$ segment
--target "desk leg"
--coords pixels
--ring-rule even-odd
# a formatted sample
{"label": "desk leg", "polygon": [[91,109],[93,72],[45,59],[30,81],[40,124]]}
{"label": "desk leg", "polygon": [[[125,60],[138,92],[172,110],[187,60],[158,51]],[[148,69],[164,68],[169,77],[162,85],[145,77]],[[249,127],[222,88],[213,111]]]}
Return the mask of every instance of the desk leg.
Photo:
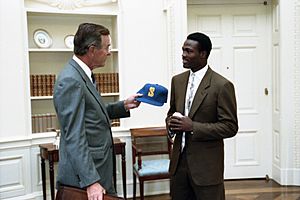
{"label": "desk leg", "polygon": [[54,190],[54,170],[53,161],[49,160],[49,165],[50,181],[51,196],[51,200],[54,200],[55,195],[54,192],[55,188]]}
{"label": "desk leg", "polygon": [[45,159],[41,158],[41,166],[42,180],[42,184],[43,196],[43,200],[46,200],[46,182],[45,178],[46,180],[45,167]]}
{"label": "desk leg", "polygon": [[126,196],[126,162],[125,151],[123,148],[122,155],[122,174],[123,188],[124,198],[125,200],[127,199]]}

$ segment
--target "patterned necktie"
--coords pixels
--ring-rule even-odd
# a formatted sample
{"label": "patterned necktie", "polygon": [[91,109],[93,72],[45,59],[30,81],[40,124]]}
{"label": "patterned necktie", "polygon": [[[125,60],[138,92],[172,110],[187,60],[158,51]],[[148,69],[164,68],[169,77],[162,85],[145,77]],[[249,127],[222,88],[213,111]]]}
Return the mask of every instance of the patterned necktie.
{"label": "patterned necktie", "polygon": [[194,83],[195,75],[196,74],[192,73],[190,78],[191,82],[190,83],[189,94],[187,102],[187,107],[189,113],[191,107],[193,98],[194,90]]}
{"label": "patterned necktie", "polygon": [[[190,85],[189,89],[188,98],[186,104],[187,108],[187,112],[186,114],[187,116],[189,112],[192,104],[194,89],[194,83],[195,75],[196,74],[192,73],[190,79]],[[187,145],[187,143],[190,133],[183,132],[182,141],[181,147],[182,145],[181,151],[183,152],[184,149]]]}
{"label": "patterned necktie", "polygon": [[91,76],[93,84],[95,83],[95,78],[93,73],[92,71]]}
{"label": "patterned necktie", "polygon": [[97,89],[97,85],[95,79],[95,75],[94,77],[93,71],[91,74],[92,82],[95,88]]}

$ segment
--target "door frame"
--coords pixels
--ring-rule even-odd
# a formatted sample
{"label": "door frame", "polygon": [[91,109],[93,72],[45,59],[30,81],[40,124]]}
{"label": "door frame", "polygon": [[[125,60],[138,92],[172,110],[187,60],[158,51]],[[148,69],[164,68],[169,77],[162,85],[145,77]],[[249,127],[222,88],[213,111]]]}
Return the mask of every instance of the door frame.
{"label": "door frame", "polygon": [[[164,10],[167,16],[167,30],[176,35],[170,38],[167,38],[168,48],[168,63],[170,71],[170,76],[174,76],[173,75],[183,71],[181,64],[181,51],[182,44],[186,37],[188,33],[187,27],[188,27],[187,9],[190,4],[204,5],[243,4],[260,4],[265,3],[260,0],[241,0],[237,3],[233,0],[185,0],[179,1],[174,0],[173,3],[166,4]],[[267,80],[261,80],[265,82],[265,86],[269,92],[266,102],[267,102],[265,109],[268,109],[266,114],[267,118],[265,123],[268,127],[266,128],[268,141],[261,141],[268,144],[263,147],[269,148],[267,149],[268,155],[268,163],[266,171],[269,173],[265,174],[272,178],[273,151],[272,153],[273,146],[272,133],[273,126],[272,123],[272,69],[272,27],[272,15],[273,9],[271,0],[266,1],[267,5],[267,25],[266,29],[268,30],[268,38],[266,50],[268,55],[267,67],[268,69],[266,70],[270,75]],[[180,33],[177,36],[178,30]]]}

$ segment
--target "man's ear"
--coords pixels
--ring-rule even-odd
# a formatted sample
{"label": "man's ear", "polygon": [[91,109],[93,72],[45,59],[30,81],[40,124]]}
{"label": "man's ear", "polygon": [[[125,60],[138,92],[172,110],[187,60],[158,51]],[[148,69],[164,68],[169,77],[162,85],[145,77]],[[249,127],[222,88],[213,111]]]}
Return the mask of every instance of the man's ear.
{"label": "man's ear", "polygon": [[207,58],[207,52],[205,51],[200,51],[200,57],[203,58]]}
{"label": "man's ear", "polygon": [[94,55],[94,52],[95,46],[90,46],[87,51],[87,55],[90,56],[90,57]]}

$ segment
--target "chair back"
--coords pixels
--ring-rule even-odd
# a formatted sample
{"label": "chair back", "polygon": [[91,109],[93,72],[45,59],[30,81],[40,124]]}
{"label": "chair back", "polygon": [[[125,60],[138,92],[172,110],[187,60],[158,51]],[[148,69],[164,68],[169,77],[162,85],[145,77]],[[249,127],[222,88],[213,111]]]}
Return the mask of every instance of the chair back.
{"label": "chair back", "polygon": [[168,154],[170,159],[171,153],[171,147],[172,143],[168,136],[167,131],[165,127],[146,127],[144,128],[136,128],[130,129],[132,142],[132,154],[133,164],[135,164],[137,155],[138,156],[144,156],[159,155]]}

